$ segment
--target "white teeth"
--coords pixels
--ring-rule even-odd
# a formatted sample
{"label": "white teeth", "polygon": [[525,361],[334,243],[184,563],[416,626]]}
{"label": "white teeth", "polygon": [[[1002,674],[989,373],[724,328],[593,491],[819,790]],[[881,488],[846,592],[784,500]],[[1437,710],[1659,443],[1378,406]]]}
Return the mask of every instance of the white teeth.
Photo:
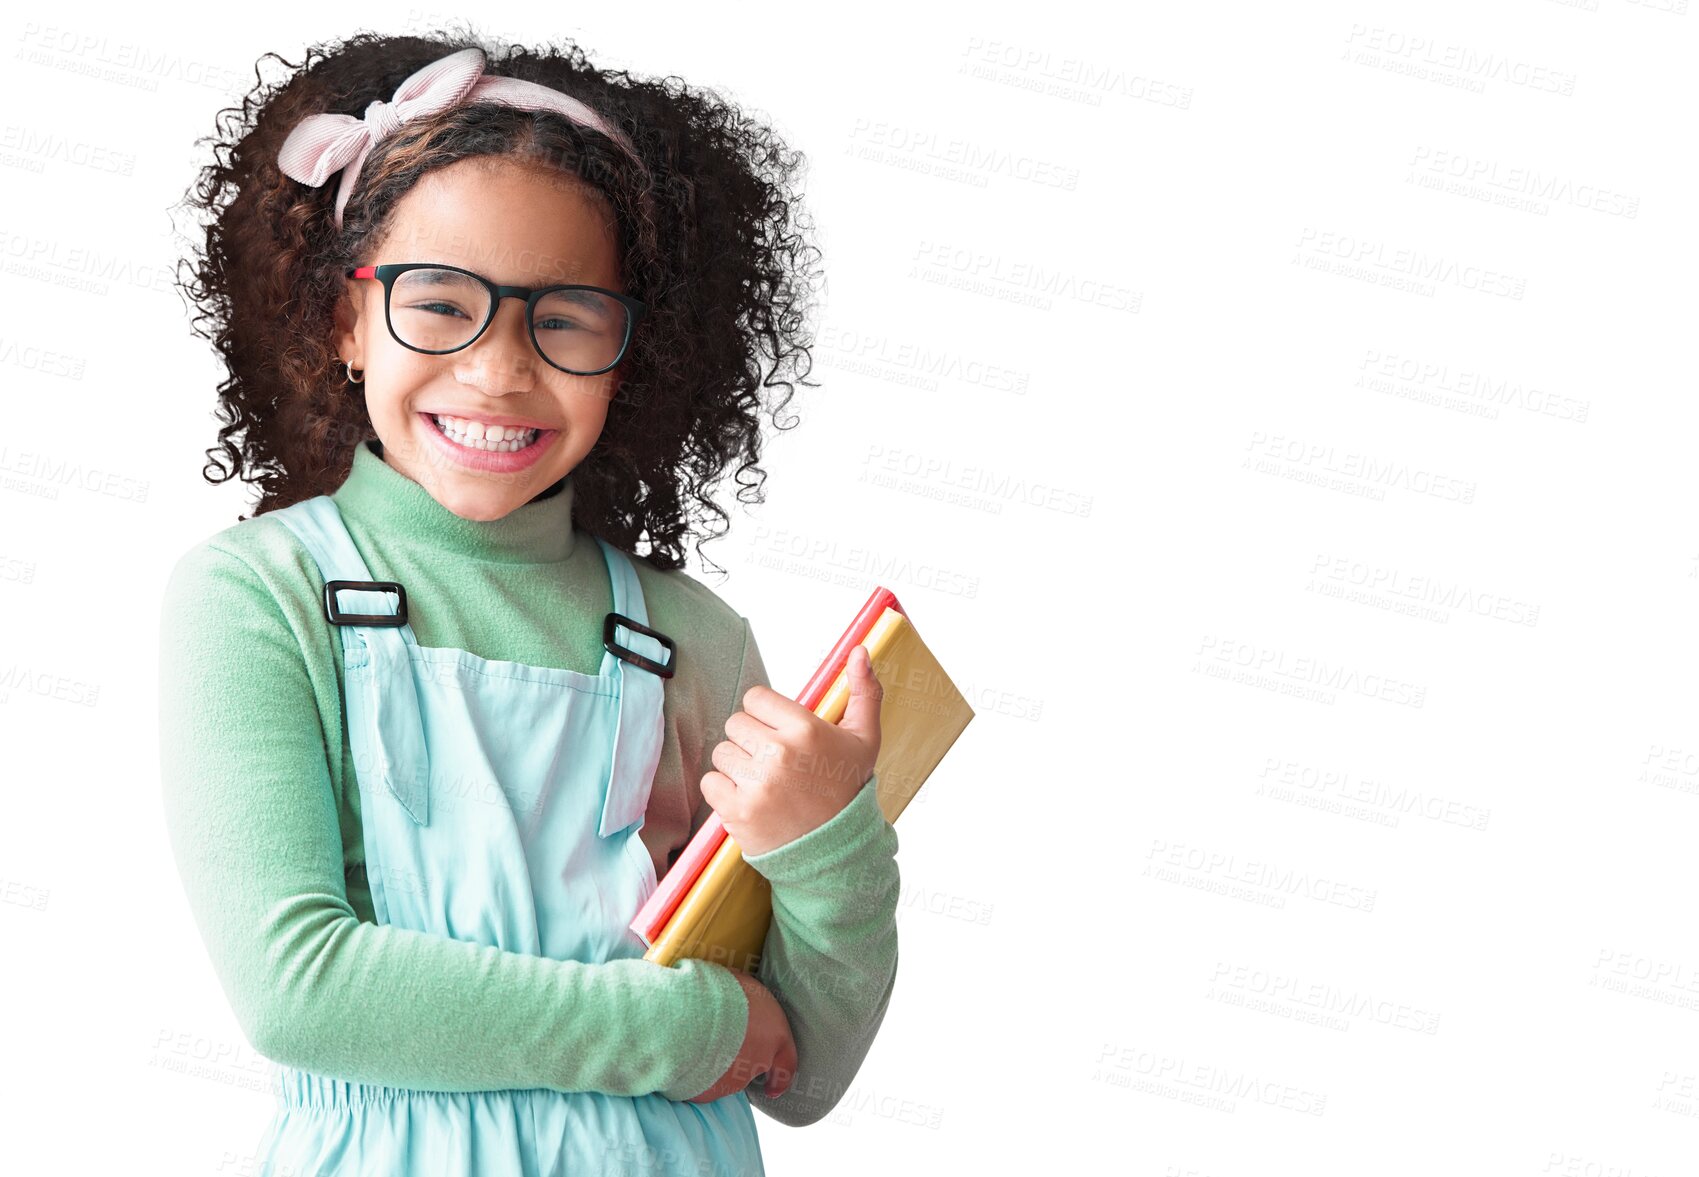
{"label": "white teeth", "polygon": [[475,421],[433,414],[432,419],[443,433],[457,443],[466,447],[493,452],[512,452],[526,447],[536,439],[539,431],[535,429],[488,425]]}

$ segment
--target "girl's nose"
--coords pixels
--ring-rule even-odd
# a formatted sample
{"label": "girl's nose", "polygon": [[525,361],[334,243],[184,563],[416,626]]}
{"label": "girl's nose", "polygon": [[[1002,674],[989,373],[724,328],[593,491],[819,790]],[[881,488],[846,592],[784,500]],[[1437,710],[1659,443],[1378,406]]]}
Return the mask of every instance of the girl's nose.
{"label": "girl's nose", "polygon": [[528,391],[535,385],[536,365],[542,362],[530,340],[525,319],[525,309],[523,301],[505,305],[513,300],[503,300],[493,319],[480,337],[469,346],[454,354],[456,380],[491,395]]}

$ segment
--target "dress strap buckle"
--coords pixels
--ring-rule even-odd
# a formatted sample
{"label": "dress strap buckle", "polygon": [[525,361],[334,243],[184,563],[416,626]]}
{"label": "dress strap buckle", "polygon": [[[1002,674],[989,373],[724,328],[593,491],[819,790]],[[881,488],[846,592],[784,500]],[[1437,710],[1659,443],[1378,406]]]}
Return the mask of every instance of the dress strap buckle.
{"label": "dress strap buckle", "polygon": [[[405,590],[399,582],[391,581],[334,579],[326,582],[324,589],[325,615],[331,624],[341,626],[402,627],[408,623],[408,610]],[[341,590],[393,591],[398,599],[397,611],[392,614],[361,614],[344,612],[338,607],[336,593]]]}
{"label": "dress strap buckle", "polygon": [[[673,677],[676,663],[676,645],[670,638],[656,630],[617,612],[611,612],[605,617],[603,637],[605,649],[616,657],[655,674],[664,679]],[[645,635],[658,641],[666,650],[666,662],[662,664],[619,644],[616,639],[616,628],[623,626],[632,632]]]}

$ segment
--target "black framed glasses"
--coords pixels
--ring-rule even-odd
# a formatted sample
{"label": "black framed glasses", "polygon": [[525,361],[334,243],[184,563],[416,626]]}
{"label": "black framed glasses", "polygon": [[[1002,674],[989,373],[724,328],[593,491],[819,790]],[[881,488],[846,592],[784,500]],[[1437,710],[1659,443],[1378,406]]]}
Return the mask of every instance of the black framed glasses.
{"label": "black framed glasses", "polygon": [[447,354],[467,347],[483,335],[502,299],[513,296],[525,300],[528,336],[539,354],[554,368],[576,375],[597,375],[618,366],[628,350],[635,327],[647,306],[635,298],[591,285],[560,284],[537,288],[496,284],[471,270],[438,263],[397,263],[356,267],[345,271],[348,278],[372,278],[384,283],[386,321],[392,337],[404,347],[427,354]]}

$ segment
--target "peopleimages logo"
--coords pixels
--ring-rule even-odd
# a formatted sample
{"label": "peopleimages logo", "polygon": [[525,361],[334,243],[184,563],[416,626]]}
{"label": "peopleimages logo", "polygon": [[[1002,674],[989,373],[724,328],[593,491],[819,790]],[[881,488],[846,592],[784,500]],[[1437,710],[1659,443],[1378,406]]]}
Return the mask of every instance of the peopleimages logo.
{"label": "peopleimages logo", "polygon": [[1405,276],[1411,279],[1519,300],[1524,297],[1526,281],[1523,277],[1502,273],[1418,248],[1392,245],[1382,241],[1306,226],[1300,233],[1296,246],[1301,251],[1354,264],[1372,271]]}
{"label": "peopleimages logo", "polygon": [[1349,47],[1367,55],[1357,60],[1360,64],[1381,65],[1385,68],[1402,67],[1405,71],[1421,75],[1433,72],[1454,74],[1479,88],[1484,81],[1493,80],[1569,97],[1573,95],[1576,78],[1574,74],[1515,59],[1507,55],[1451,42],[1439,42],[1423,36],[1407,34],[1397,30],[1357,23],[1352,25],[1346,41]]}

